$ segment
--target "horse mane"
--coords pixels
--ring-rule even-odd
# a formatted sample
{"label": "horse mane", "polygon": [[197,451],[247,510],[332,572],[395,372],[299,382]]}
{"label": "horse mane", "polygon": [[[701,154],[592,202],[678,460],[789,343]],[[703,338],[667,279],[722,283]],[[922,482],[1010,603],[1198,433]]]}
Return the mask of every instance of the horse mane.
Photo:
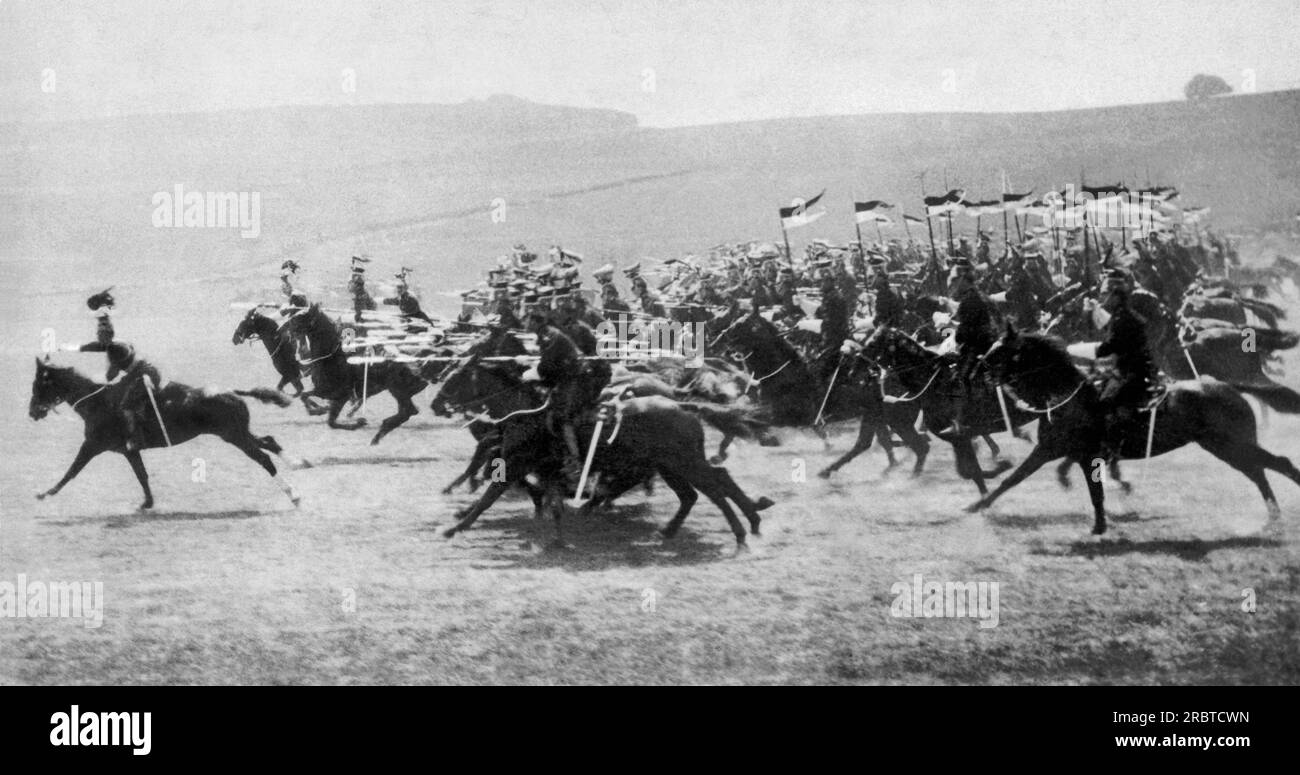
{"label": "horse mane", "polygon": [[1077,386],[1080,374],[1066,348],[1065,342],[1057,336],[1035,332],[1017,333],[1014,347],[1021,360],[1034,365],[1018,373],[1026,382],[1047,395],[1072,390]]}

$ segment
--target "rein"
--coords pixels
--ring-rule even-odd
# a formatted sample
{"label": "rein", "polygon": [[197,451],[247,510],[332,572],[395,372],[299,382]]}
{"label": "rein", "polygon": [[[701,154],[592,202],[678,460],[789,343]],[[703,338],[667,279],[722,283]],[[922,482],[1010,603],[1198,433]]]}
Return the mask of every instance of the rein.
{"label": "rein", "polygon": [[910,396],[892,396],[888,394],[885,389],[885,382],[889,371],[882,366],[879,383],[882,400],[887,403],[891,403],[910,402],[918,399],[927,392],[932,385],[939,374],[944,368],[944,364],[940,364],[935,370],[923,388],[917,394]]}
{"label": "rein", "polygon": [[102,392],[110,386],[106,384],[78,399],[70,405],[70,409],[75,410],[78,405],[84,401]]}

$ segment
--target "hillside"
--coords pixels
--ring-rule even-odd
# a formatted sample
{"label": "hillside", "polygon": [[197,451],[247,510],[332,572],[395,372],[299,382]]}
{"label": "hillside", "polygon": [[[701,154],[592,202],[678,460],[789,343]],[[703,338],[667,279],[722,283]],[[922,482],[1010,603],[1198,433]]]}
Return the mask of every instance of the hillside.
{"label": "hillside", "polygon": [[[342,279],[348,254],[367,251],[387,267],[412,266],[425,286],[454,287],[473,281],[493,257],[519,240],[540,248],[558,242],[595,260],[631,261],[644,255],[671,255],[728,240],[777,237],[776,207],[824,188],[831,215],[793,237],[847,239],[852,235],[851,193],[902,202],[913,214],[919,210],[921,169],[930,194],[959,183],[975,197],[995,196],[1003,168],[1017,191],[1078,181],[1082,169],[1090,182],[1151,182],[1179,185],[1187,201],[1213,207],[1213,224],[1233,230],[1289,228],[1300,197],[1300,91],[1226,97],[1200,105],[1181,102],[1052,113],[875,115],[794,119],[670,129],[640,128],[629,114],[541,105],[505,96],[455,105],[309,107],[0,126],[0,258],[22,291],[60,294],[69,274],[81,285],[220,280],[240,291],[274,286],[273,268],[283,256],[296,256],[324,282]],[[256,191],[262,195],[261,235],[242,240],[234,230],[153,228],[151,197],[178,184],[197,191]],[[489,206],[497,198],[506,201],[504,222],[492,219]]]}

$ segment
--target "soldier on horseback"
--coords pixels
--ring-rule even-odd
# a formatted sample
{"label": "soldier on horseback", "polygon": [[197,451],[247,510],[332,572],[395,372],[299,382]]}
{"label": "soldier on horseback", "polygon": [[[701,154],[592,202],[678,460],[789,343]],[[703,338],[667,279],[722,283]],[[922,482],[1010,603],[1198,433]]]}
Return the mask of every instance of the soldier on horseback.
{"label": "soldier on horseback", "polygon": [[1107,326],[1107,337],[1095,350],[1098,357],[1116,356],[1115,368],[1100,396],[1100,404],[1106,416],[1106,441],[1111,453],[1118,456],[1125,437],[1138,413],[1148,402],[1152,387],[1157,384],[1158,374],[1149,349],[1146,327],[1148,321],[1134,310],[1125,271],[1116,268],[1109,275],[1107,285],[1109,293],[1102,306],[1110,316]]}
{"label": "soldier on horseback", "polygon": [[957,324],[955,343],[958,348],[958,379],[963,388],[963,395],[957,406],[953,425],[947,430],[958,432],[967,424],[968,409],[973,399],[976,376],[980,366],[982,357],[992,346],[996,339],[993,317],[993,303],[979,288],[974,268],[968,259],[959,256],[952,259],[954,275],[952,297],[959,303],[953,319]]}
{"label": "soldier on horseback", "polygon": [[[533,371],[526,375],[524,379],[534,379],[551,390],[550,418],[552,427],[559,421],[565,456],[564,473],[576,484],[580,471],[582,457],[575,426],[586,410],[596,405],[602,390],[610,380],[610,368],[607,362],[599,360],[584,361],[584,355],[595,355],[596,338],[584,324],[577,322],[569,331],[578,335],[585,347],[550,320],[546,311],[539,307],[533,309],[528,316],[528,329],[536,335],[540,357]],[[590,334],[589,341],[582,333]]]}
{"label": "soldier on horseback", "polygon": [[362,312],[367,311],[373,311],[377,306],[365,287],[364,267],[360,264],[368,263],[369,259],[355,255],[352,259],[352,268],[348,286],[348,290],[352,297],[354,309],[354,321],[360,324],[363,320]]}
{"label": "soldier on horseback", "polygon": [[410,293],[407,278],[411,270],[404,267],[401,272],[397,273],[396,296],[382,299],[383,304],[397,306],[402,314],[403,323],[408,325],[411,319],[417,319],[432,325],[433,321],[423,311],[417,298]]}
{"label": "soldier on horseback", "polygon": [[108,311],[116,305],[109,288],[88,298],[87,304],[98,317],[96,341],[82,345],[77,349],[81,352],[105,352],[109,366],[106,375],[108,397],[117,410],[124,424],[127,451],[133,451],[142,448],[145,442],[141,428],[141,416],[146,408],[148,387],[141,384],[141,379],[150,379],[154,390],[161,384],[160,374],[156,368],[143,359],[137,357],[132,344],[117,341]]}
{"label": "soldier on horseback", "polygon": [[822,281],[821,289],[822,294],[820,307],[815,311],[815,317],[821,320],[821,340],[822,350],[819,359],[819,375],[823,384],[827,384],[839,362],[842,344],[851,334],[851,311],[848,301],[844,299],[835,280],[830,276]]}

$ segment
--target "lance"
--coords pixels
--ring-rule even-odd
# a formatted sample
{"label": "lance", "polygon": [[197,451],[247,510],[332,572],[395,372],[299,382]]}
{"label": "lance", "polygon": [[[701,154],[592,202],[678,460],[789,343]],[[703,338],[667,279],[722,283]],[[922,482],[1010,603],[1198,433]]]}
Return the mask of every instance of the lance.
{"label": "lance", "polygon": [[147,375],[141,375],[140,379],[144,382],[146,392],[167,446],[171,448],[172,444],[153,391],[152,379]]}

